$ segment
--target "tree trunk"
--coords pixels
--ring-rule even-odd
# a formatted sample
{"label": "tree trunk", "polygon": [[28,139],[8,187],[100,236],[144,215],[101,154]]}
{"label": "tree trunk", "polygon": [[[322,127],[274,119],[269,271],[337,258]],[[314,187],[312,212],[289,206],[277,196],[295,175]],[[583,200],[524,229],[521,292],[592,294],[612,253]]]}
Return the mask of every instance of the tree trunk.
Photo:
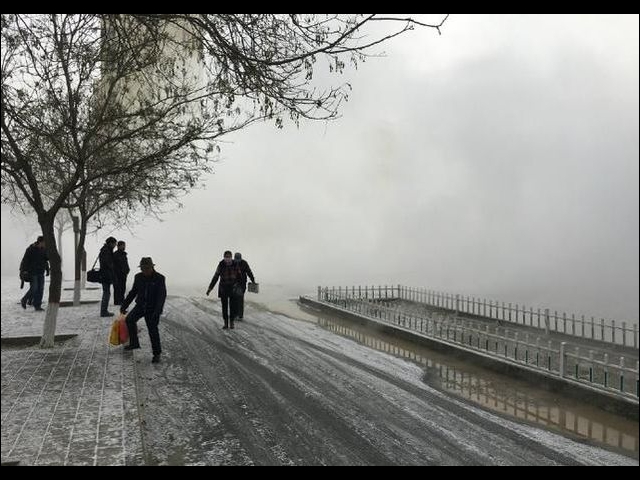
{"label": "tree trunk", "polygon": [[44,321],[43,334],[40,343],[40,348],[52,348],[54,344],[57,316],[60,303],[62,286],[62,281],[61,258],[58,251],[55,238],[54,219],[44,216],[39,219],[46,245],[46,251],[49,259],[50,269],[50,281],[48,303]]}
{"label": "tree trunk", "polygon": [[87,265],[87,261],[86,250],[83,249],[82,255],[81,268],[81,289],[87,288],[86,287],[86,279]]}
{"label": "tree trunk", "polygon": [[86,276],[86,259],[83,263],[84,256],[85,258],[84,246],[86,238],[86,224],[83,220],[81,223],[77,247],[75,251],[75,270],[74,285],[73,306],[79,306],[80,304],[81,292],[83,276],[82,267],[84,262],[85,271],[84,275]]}
{"label": "tree trunk", "polygon": [[57,228],[57,247],[59,252],[60,258],[61,268],[63,264],[62,239],[63,231],[63,226],[61,226]]}

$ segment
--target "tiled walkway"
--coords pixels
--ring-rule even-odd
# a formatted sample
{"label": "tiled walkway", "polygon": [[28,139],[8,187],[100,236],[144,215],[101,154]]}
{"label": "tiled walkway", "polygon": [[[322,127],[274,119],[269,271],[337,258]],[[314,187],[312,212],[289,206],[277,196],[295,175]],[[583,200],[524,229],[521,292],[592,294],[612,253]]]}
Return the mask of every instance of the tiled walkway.
{"label": "tiled walkway", "polygon": [[[122,348],[109,346],[107,341],[112,319],[96,319],[95,306],[86,306],[86,316],[82,323],[84,328],[74,329],[78,336],[63,342],[57,342],[54,349],[48,350],[33,348],[3,348],[1,357],[2,411],[1,437],[2,441],[2,462],[19,461],[21,465],[129,465],[142,463],[139,422],[135,398],[134,361],[132,354],[123,352]],[[65,309],[60,309],[60,315],[64,315]]]}

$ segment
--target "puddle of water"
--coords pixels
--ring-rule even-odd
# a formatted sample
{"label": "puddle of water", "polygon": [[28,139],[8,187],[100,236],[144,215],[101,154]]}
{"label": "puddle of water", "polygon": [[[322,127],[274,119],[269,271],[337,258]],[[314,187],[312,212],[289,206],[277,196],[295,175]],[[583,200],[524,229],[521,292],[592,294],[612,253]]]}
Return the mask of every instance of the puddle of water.
{"label": "puddle of water", "polygon": [[638,422],[631,420],[557,393],[534,388],[529,383],[487,370],[389,335],[308,309],[301,309],[302,315],[315,318],[317,324],[331,332],[354,340],[371,348],[417,363],[425,369],[424,381],[430,385],[453,394],[493,412],[551,430],[607,448],[637,459],[639,455]]}

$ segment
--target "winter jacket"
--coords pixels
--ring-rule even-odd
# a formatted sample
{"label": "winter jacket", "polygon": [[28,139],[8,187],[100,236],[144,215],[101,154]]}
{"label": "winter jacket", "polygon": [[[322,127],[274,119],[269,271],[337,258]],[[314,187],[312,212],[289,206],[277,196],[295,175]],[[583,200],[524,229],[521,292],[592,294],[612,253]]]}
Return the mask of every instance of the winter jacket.
{"label": "winter jacket", "polygon": [[130,291],[124,300],[121,306],[121,311],[125,311],[135,298],[136,308],[142,309],[145,314],[159,317],[162,313],[167,294],[166,289],[165,277],[157,272],[154,271],[151,276],[146,276],[141,272],[135,275],[133,285]]}
{"label": "winter jacket", "polygon": [[117,250],[113,253],[114,269],[116,276],[126,276],[130,272],[130,268],[128,263],[127,252],[123,250]]}
{"label": "winter jacket", "polygon": [[99,253],[99,257],[101,277],[103,284],[113,284],[115,280],[114,257],[113,250],[108,244],[104,244]]}
{"label": "winter jacket", "polygon": [[27,248],[20,265],[20,272],[24,271],[28,272],[30,276],[37,275],[42,275],[45,271],[49,273],[49,266],[48,259],[45,248],[39,248],[36,242]]}
{"label": "winter jacket", "polygon": [[209,286],[209,291],[214,288],[216,283],[220,280],[218,292],[218,297],[221,298],[225,296],[232,296],[237,292],[234,292],[234,286],[237,286],[240,290],[242,287],[242,272],[239,265],[235,262],[228,264],[223,260],[218,263],[218,266]]}

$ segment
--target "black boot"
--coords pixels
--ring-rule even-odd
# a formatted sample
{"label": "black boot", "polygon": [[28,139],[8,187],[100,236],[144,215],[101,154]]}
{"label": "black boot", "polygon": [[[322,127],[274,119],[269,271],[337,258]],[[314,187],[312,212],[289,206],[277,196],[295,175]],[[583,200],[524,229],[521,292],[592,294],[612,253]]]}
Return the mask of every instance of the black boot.
{"label": "black boot", "polygon": [[224,322],[224,326],[221,328],[225,329],[228,329],[229,327],[228,319],[227,321],[225,318]]}
{"label": "black boot", "polygon": [[234,319],[231,319],[230,324],[230,329],[234,329]]}

